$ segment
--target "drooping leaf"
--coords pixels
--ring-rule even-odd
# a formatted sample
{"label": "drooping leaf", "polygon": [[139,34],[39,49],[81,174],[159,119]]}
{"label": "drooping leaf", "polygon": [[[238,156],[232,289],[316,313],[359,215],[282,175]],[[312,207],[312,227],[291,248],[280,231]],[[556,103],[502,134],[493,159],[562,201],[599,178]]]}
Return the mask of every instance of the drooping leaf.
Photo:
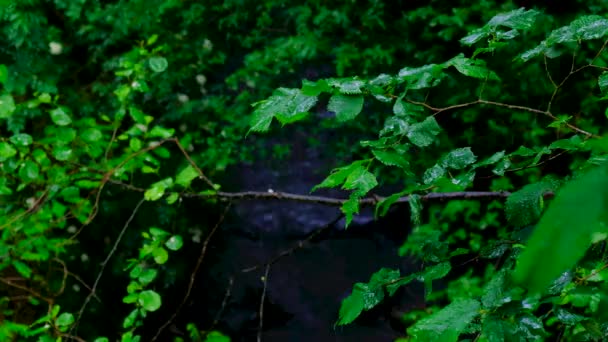
{"label": "drooping leaf", "polygon": [[550,283],[564,272],[572,268],[583,255],[591,243],[593,234],[597,232],[605,232],[606,214],[606,209],[608,205],[608,169],[605,165],[596,168],[570,182],[561,189],[536,227],[533,234],[527,242],[527,247],[519,259],[514,275],[515,279],[520,283],[524,284],[533,292],[543,292]]}
{"label": "drooping leaf", "polygon": [[333,188],[343,184],[347,177],[352,173],[359,168],[361,168],[364,161],[356,161],[348,165],[332,170],[331,174],[321,183],[313,187],[312,192],[320,188]]}
{"label": "drooping leaf", "polygon": [[506,276],[505,271],[501,271],[495,274],[484,288],[484,293],[481,299],[484,309],[491,310],[496,308],[512,300],[506,295],[504,290],[505,286]]}
{"label": "drooping leaf", "polygon": [[356,283],[353,287],[351,294],[343,300],[339,312],[339,317],[337,325],[346,325],[352,323],[363,311],[371,309],[380,303],[385,298],[385,286],[394,282],[400,278],[400,271],[386,268],[383,268],[372,275],[368,283]]}
{"label": "drooping leaf", "polygon": [[412,194],[409,198],[410,216],[412,224],[416,226],[420,225],[422,222],[422,213],[423,205],[420,196],[416,194]]}
{"label": "drooping leaf", "polygon": [[349,174],[344,182],[343,189],[348,190],[353,190],[362,196],[378,185],[378,183],[375,176],[365,168],[361,165]]}
{"label": "drooping leaf", "polygon": [[329,99],[328,110],[335,113],[338,121],[343,122],[348,121],[353,119],[360,113],[363,108],[364,100],[362,96],[355,96],[349,95],[335,94]]}
{"label": "drooping leaf", "polygon": [[424,147],[428,146],[435,140],[435,136],[440,133],[441,129],[434,117],[429,116],[422,122],[414,124],[411,126],[407,134],[407,136],[412,143],[420,147]]}
{"label": "drooping leaf", "polygon": [[518,191],[512,194],[507,198],[505,208],[506,215],[509,223],[516,227],[523,227],[535,223],[539,219],[543,209],[544,203],[543,197],[545,193],[555,190],[557,184],[550,182],[541,182],[527,185]]}
{"label": "drooping leaf", "polygon": [[499,80],[498,75],[494,72],[486,68],[484,62],[480,60],[465,58],[462,54],[445,63],[445,64],[453,66],[462,74],[466,76],[482,79]]}
{"label": "drooping leaf", "polygon": [[478,301],[471,299],[457,299],[447,306],[430,316],[419,321],[413,326],[408,329],[408,333],[415,341],[421,341],[456,342],[461,333],[465,330],[467,326],[473,319],[479,315],[480,305]]}
{"label": "drooping leaf", "polygon": [[377,203],[375,210],[375,217],[380,217],[385,216],[388,211],[389,210],[391,205],[395,203],[400,198],[404,196],[409,192],[407,191],[401,191],[403,192],[394,193]]}
{"label": "drooping leaf", "polygon": [[265,100],[255,104],[255,109],[252,115],[250,126],[250,132],[266,132],[269,128],[273,118],[275,117],[284,124],[291,123],[305,118],[309,111],[316,103],[318,97],[305,95],[300,89],[279,88],[274,92],[272,96]]}
{"label": "drooping leaf", "polygon": [[397,166],[405,170],[409,169],[409,163],[404,156],[392,150],[381,150],[373,149],[372,152],[375,158],[383,164],[389,166]]}

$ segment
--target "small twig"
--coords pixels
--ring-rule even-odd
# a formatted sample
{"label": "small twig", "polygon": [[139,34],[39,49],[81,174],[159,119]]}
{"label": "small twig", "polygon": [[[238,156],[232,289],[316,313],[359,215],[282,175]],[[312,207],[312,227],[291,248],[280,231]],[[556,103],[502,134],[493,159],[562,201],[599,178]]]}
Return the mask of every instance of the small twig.
{"label": "small twig", "polygon": [[215,189],[213,182],[209,179],[207,178],[203,172],[198,166],[192,159],[188,153],[186,151],[177,138],[172,139],[172,140],[178,147],[184,156],[192,166],[197,172],[199,176],[211,189]]}
{"label": "small twig", "polygon": [[224,211],[216,224],[211,230],[204,242],[201,251],[194,269],[190,275],[190,279],[186,293],[182,301],[176,310],[168,320],[160,327],[155,335],[151,341],[156,341],[164,329],[172,323],[188,300],[190,296],[199,270],[204,258],[209,243],[212,237],[223,222],[226,215],[231,207],[231,203],[228,203]]}
{"label": "small twig", "polygon": [[22,290],[39,299],[42,300],[51,306],[53,302],[53,300],[45,297],[43,296],[39,293],[25,286],[20,285],[12,282],[12,281],[5,279],[7,278],[0,277],[0,282],[1,282],[9,286]]}
{"label": "small twig", "polygon": [[269,263],[266,267],[265,273],[263,279],[262,277],[263,284],[264,282],[261,298],[259,312],[259,328],[257,338],[257,342],[261,342],[262,340],[263,323],[264,303],[266,295],[269,273],[271,265]]}
{"label": "small twig", "polygon": [[235,277],[233,276],[231,277],[230,277],[226,291],[220,308],[217,312],[213,321],[211,329],[214,329],[217,325],[227,305],[229,299],[231,295],[232,287],[233,289]]}
{"label": "small twig", "polygon": [[546,54],[542,56],[544,56],[544,62],[545,70],[547,74],[548,78],[554,87],[555,88],[557,88],[558,87],[556,83],[554,81],[549,70],[548,69],[548,63]]}
{"label": "small twig", "polygon": [[145,199],[142,198],[137,204],[123,227],[110,251],[101,265],[101,269],[97,276],[90,293],[85,299],[84,303],[79,311],[75,324],[72,325],[70,332],[74,329],[77,329],[78,322],[79,322],[84,312],[84,311],[90,300],[96,292],[97,287],[100,281],[106,267],[109,261],[116,251],[119,244],[127,229],[134,218],[140,207],[144,203]]}

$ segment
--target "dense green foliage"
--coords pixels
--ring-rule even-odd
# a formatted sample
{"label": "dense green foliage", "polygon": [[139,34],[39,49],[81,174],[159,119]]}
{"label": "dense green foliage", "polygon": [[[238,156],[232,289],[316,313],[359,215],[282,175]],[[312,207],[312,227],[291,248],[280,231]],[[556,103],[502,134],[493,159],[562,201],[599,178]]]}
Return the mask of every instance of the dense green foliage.
{"label": "dense green foliage", "polygon": [[[403,341],[493,341],[561,339],[593,341],[608,335],[608,309],[606,225],[608,140],[603,138],[608,94],[608,6],[601,1],[575,1],[543,9],[522,8],[511,2],[428,1],[423,5],[405,1],[361,1],[328,3],[323,1],[227,1],[207,4],[175,0],[98,1],[94,0],[0,1],[0,16],[5,39],[0,45],[0,304],[0,340],[56,340],[140,341],[149,314],[160,309],[173,283],[182,263],[178,252],[193,238],[187,228],[192,219],[181,202],[192,197],[206,202],[206,235],[224,210],[216,205],[226,199],[220,181],[228,167],[257,158],[279,157],[285,146],[266,153],[265,136],[281,136],[297,129],[308,132],[311,145],[317,132],[332,130],[337,138],[325,150],[336,157],[335,169],[314,189],[341,188],[350,195],[341,208],[348,226],[359,210],[361,200],[382,194],[375,211],[379,218],[407,201],[414,227],[399,253],[417,258],[422,268],[408,275],[386,267],[371,275],[368,283],[356,283],[337,314],[336,325],[347,325],[411,282],[424,283],[426,310],[406,312]],[[121,297],[103,296],[126,314],[100,329],[96,320],[97,294],[106,291]],[[228,341],[221,332],[187,326],[191,341]],[[111,281],[100,283],[102,276],[120,280],[125,289],[112,289]],[[91,257],[100,267],[81,266]],[[430,201],[433,195],[446,197],[439,203]],[[88,286],[74,270],[92,280]],[[139,211],[145,219],[133,219]]]}

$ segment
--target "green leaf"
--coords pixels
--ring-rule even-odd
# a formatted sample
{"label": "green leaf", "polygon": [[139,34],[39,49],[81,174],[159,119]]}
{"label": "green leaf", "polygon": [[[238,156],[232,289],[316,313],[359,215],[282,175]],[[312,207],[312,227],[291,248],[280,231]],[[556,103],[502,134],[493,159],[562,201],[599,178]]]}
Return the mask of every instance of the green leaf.
{"label": "green leaf", "polygon": [[363,107],[364,101],[363,96],[355,96],[347,95],[335,94],[330,98],[328,106],[328,110],[336,113],[336,117],[338,121],[343,122],[351,120],[355,118],[361,111]]}
{"label": "green leaf", "polygon": [[0,142],[0,162],[8,159],[11,158],[17,154],[17,150],[10,144],[6,142]]}
{"label": "green leaf", "polygon": [[172,204],[176,202],[179,198],[179,194],[176,192],[172,192],[166,199],[167,204]]}
{"label": "green leaf", "polygon": [[580,136],[576,135],[575,135],[568,139],[565,139],[557,140],[550,144],[549,149],[557,149],[557,148],[571,151],[575,151],[580,149],[582,148],[584,143],[583,138],[582,140]]}
{"label": "green leaf", "polygon": [[555,190],[556,184],[549,182],[541,182],[527,185],[520,190],[512,194],[507,198],[505,206],[505,212],[509,223],[516,227],[523,227],[537,222],[542,212],[543,206],[543,194]]}
{"label": "green leaf", "polygon": [[497,74],[490,70],[485,67],[485,62],[481,61],[483,60],[465,58],[463,54],[460,55],[452,59],[445,64],[450,65],[455,67],[460,73],[466,76],[482,79],[500,80]]}
{"label": "green leaf", "polygon": [[523,8],[519,8],[519,9],[504,13],[499,14],[495,16],[489,21],[488,25],[493,27],[504,26],[515,29],[522,30],[526,30],[530,29],[534,26],[536,19],[541,12],[534,10],[526,10]]}
{"label": "green leaf", "polygon": [[407,67],[400,70],[398,76],[401,82],[407,82],[408,84],[407,89],[421,89],[437,86],[446,74],[443,73],[444,65],[431,64],[416,68]]}
{"label": "green leaf", "polygon": [[378,185],[378,183],[375,176],[365,168],[361,164],[355,169],[351,171],[347,176],[342,189],[349,190],[353,190],[362,196]]}
{"label": "green leaf", "polygon": [[146,311],[153,312],[159,309],[161,305],[161,299],[160,295],[156,292],[151,290],[145,290],[140,293],[138,302]]}
{"label": "green leaf", "polygon": [[205,340],[202,342],[229,342],[232,340],[227,336],[222,334],[221,332],[217,331],[212,331],[205,336]]}
{"label": "green leaf", "polygon": [[81,133],[80,136],[83,140],[89,143],[100,142],[103,136],[102,132],[98,129],[94,128],[88,128]]}
{"label": "green leaf", "polygon": [[171,128],[165,128],[157,125],[152,128],[149,134],[150,137],[157,137],[165,139],[169,138],[173,136],[175,132],[175,129]]}
{"label": "green leaf", "polygon": [[26,264],[21,261],[17,260],[12,260],[12,264],[16,271],[25,278],[28,279],[31,277],[32,273],[32,269]]}
{"label": "green leaf", "polygon": [[75,320],[73,314],[65,312],[64,312],[55,320],[55,324],[60,327],[64,327],[69,326],[74,323]]}
{"label": "green leaf", "polygon": [[148,201],[155,201],[161,198],[164,194],[166,189],[167,189],[173,185],[173,181],[172,178],[167,178],[152,184],[150,188],[144,192],[144,198]]}
{"label": "green leaf", "polygon": [[19,177],[25,182],[29,182],[33,181],[37,179],[39,175],[39,170],[40,172],[38,165],[34,162],[30,160],[26,160],[22,165],[18,173]]}
{"label": "green leaf", "polygon": [[8,69],[5,64],[0,64],[0,82],[1,84],[5,84],[7,82],[8,78]]}
{"label": "green leaf", "polygon": [[61,126],[65,126],[71,124],[72,120],[70,116],[71,115],[70,111],[67,107],[63,106],[60,106],[50,111],[50,115],[52,120],[56,125]]}
{"label": "green leaf", "polygon": [[590,15],[584,16],[578,18],[571,23],[570,27],[578,40],[586,40],[599,39],[605,37],[608,32],[608,19],[598,15]]}
{"label": "green leaf", "polygon": [[491,156],[484,160],[475,164],[474,167],[476,168],[495,164],[501,161],[505,156],[505,151],[501,151],[495,153]]}
{"label": "green leaf", "polygon": [[312,188],[311,192],[313,192],[320,188],[334,188],[342,184],[351,173],[360,168],[361,168],[364,161],[355,161],[349,165],[332,170],[331,174],[321,183],[317,185]]}
{"label": "green leaf", "polygon": [[409,162],[401,154],[394,151],[388,150],[379,150],[373,149],[372,152],[375,158],[383,164],[389,166],[397,166],[405,170],[409,170]]}
{"label": "green leaf", "polygon": [[5,95],[0,95],[0,119],[6,119],[11,117],[16,108],[13,97],[9,94],[3,94]]}
{"label": "green leaf", "polygon": [[165,246],[169,249],[173,251],[176,251],[180,249],[183,245],[183,240],[181,236],[177,235],[173,235],[165,242]]}
{"label": "green leaf", "polygon": [[417,146],[422,147],[428,146],[435,140],[435,136],[439,134],[441,130],[441,128],[433,117],[431,116],[426,118],[423,122],[413,124],[407,134],[407,136],[411,142]]}
{"label": "green leaf", "polygon": [[359,201],[361,197],[356,191],[350,194],[348,201],[344,202],[340,209],[345,216],[345,226],[347,229],[352,221],[355,214],[358,214],[359,210]]}
{"label": "green leaf", "polygon": [[361,94],[362,92],[361,88],[366,84],[364,82],[355,78],[347,78],[337,79],[336,78],[327,80],[328,85],[337,89],[342,94],[354,95],[355,94]]}
{"label": "green leaf", "polygon": [[13,135],[10,139],[11,142],[17,146],[27,146],[33,143],[33,139],[31,135],[25,133],[21,133],[19,134]]}
{"label": "green leaf", "polygon": [[109,342],[109,339],[105,337],[100,337],[96,338],[93,342]]}
{"label": "green leaf", "polygon": [[189,165],[185,168],[176,176],[175,183],[185,188],[188,188],[193,180],[200,176],[199,175],[197,171],[192,165]]}
{"label": "green leaf", "polygon": [[296,89],[291,89],[292,94],[289,97],[288,103],[282,110],[277,112],[276,115],[277,120],[283,124],[283,125],[299,121],[303,119],[308,115],[308,111],[317,103],[317,97],[304,95],[300,90]]}
{"label": "green leaf", "polygon": [[598,80],[598,84],[603,95],[607,95],[606,92],[608,89],[608,72],[604,71],[599,77]]}
{"label": "green leaf", "polygon": [[152,254],[155,262],[160,265],[165,264],[167,261],[169,256],[167,250],[161,247],[158,247],[153,249]]}
{"label": "green leaf", "polygon": [[422,213],[423,205],[420,196],[416,194],[413,194],[409,196],[409,202],[411,221],[414,226],[419,226],[422,222]]}
{"label": "green leaf", "polygon": [[155,227],[151,227],[149,230],[149,231],[153,238],[158,239],[162,239],[170,235],[171,234],[166,231]]}
{"label": "green leaf", "polygon": [[279,88],[274,92],[272,96],[267,99],[254,104],[255,109],[252,115],[250,123],[251,127],[249,131],[258,132],[267,132],[274,117],[275,117],[284,124],[294,122],[302,119],[307,115],[307,111],[314,106],[317,100],[316,96],[312,96],[304,95],[300,89],[295,89]]}
{"label": "green leaf", "polygon": [[458,170],[462,169],[469,165],[474,163],[477,158],[472,152],[470,147],[456,149],[450,152],[444,157],[443,157],[441,162],[444,167],[450,168]]}
{"label": "green leaf", "polygon": [[67,161],[72,155],[72,149],[67,146],[60,145],[55,147],[54,147],[52,152],[54,157],[58,160],[61,161]]}
{"label": "green leaf", "polygon": [[408,194],[408,191],[401,191],[403,192],[394,193],[377,203],[375,210],[375,217],[380,217],[385,216],[388,211],[391,208],[389,207],[402,197]]}
{"label": "green leaf", "polygon": [[150,268],[142,270],[142,271],[137,278],[137,279],[143,286],[150,284],[156,277],[158,273],[159,272],[155,269]]}
{"label": "green leaf", "polygon": [[124,320],[123,323],[123,328],[127,329],[128,328],[132,327],[135,323],[139,315],[139,309],[137,308],[130,312]]}
{"label": "green leaf", "polygon": [[408,334],[416,341],[457,342],[459,336],[473,319],[479,315],[480,305],[478,301],[471,299],[457,299],[447,306],[430,316],[418,321],[414,326],[408,328]]}
{"label": "green leaf", "polygon": [[512,300],[504,293],[505,279],[505,272],[501,271],[496,274],[492,278],[484,288],[484,293],[481,299],[484,309],[491,310],[496,308]]}
{"label": "green leaf", "polygon": [[149,65],[151,69],[155,72],[160,73],[164,71],[168,68],[168,61],[163,57],[153,57],[149,59]]}
{"label": "green leaf", "polygon": [[385,293],[385,285],[392,283],[399,279],[400,275],[399,271],[386,268],[385,267],[373,274],[368,283],[356,283],[353,287],[351,294],[343,300],[339,312],[339,317],[337,325],[346,325],[352,323],[363,311],[371,309],[380,303],[384,299]]}
{"label": "green leaf", "polygon": [[308,80],[302,80],[302,86],[301,91],[303,95],[310,96],[317,96],[323,93],[328,93],[332,92],[332,88],[328,84],[326,80],[319,80],[315,82],[312,82]]}
{"label": "green leaf", "polygon": [[445,168],[437,164],[432,167],[426,170],[423,175],[423,180],[424,184],[431,184],[441,178],[445,176],[446,172]]}
{"label": "green leaf", "polygon": [[522,156],[526,157],[531,156],[536,154],[537,153],[533,150],[524,146],[520,146],[518,149],[510,154],[512,156]]}
{"label": "green leaf", "polygon": [[519,258],[514,277],[517,282],[524,284],[533,292],[543,292],[549,284],[563,273],[573,267],[584,254],[591,244],[593,234],[597,232],[605,232],[606,212],[608,205],[608,167],[604,165],[593,169],[580,177],[566,184],[559,192],[540,221],[527,243],[527,247]]}
{"label": "green leaf", "polygon": [[403,135],[407,133],[410,126],[404,118],[395,116],[391,116],[385,120],[384,126],[379,135],[382,137],[388,136],[391,132],[391,136],[396,136]]}

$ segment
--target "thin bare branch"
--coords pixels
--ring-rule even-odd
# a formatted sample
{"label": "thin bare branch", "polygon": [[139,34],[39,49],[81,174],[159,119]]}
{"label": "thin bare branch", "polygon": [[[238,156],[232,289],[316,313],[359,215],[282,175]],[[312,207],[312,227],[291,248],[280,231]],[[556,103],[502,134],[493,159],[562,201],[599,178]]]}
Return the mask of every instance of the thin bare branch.
{"label": "thin bare branch", "polygon": [[265,271],[264,275],[262,279],[264,286],[263,284],[263,289],[260,302],[259,315],[259,325],[257,338],[257,342],[262,342],[263,324],[264,302],[265,300],[268,282],[270,268],[271,266],[272,265],[268,264]]}
{"label": "thin bare branch", "polygon": [[91,299],[94,295],[106,267],[109,261],[116,251],[118,246],[122,239],[127,229],[132,221],[136,215],[139,209],[145,200],[142,198],[137,204],[119,234],[111,250],[106,257],[101,266],[101,269],[96,278],[91,291],[85,300],[81,308],[78,313],[76,321],[72,326],[70,332],[75,329],[77,332],[77,327],[86,307]]}
{"label": "thin bare branch", "polygon": [[155,335],[151,341],[156,341],[165,328],[171,324],[179,314],[181,310],[188,300],[190,296],[199,270],[207,251],[208,245],[211,239],[219,227],[223,222],[226,215],[231,207],[231,203],[229,202],[219,219],[215,226],[211,230],[204,242],[201,251],[194,269],[190,275],[190,279],[186,293],[182,301],[176,310],[168,320],[160,327]]}

